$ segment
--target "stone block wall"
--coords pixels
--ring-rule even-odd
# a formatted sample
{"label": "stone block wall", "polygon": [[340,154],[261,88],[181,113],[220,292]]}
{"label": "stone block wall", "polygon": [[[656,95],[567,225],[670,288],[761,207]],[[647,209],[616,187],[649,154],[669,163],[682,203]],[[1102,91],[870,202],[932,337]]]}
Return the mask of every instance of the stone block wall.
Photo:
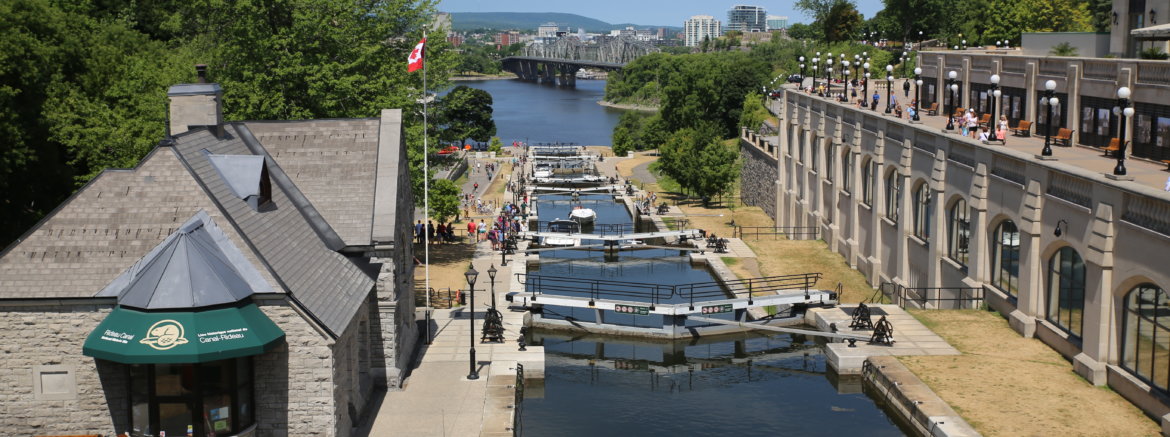
{"label": "stone block wall", "polygon": [[327,334],[317,329],[286,301],[282,300],[257,300],[263,312],[285,332],[285,344],[254,358],[255,381],[257,437],[317,436],[336,437],[338,428],[335,409],[332,341]]}
{"label": "stone block wall", "polygon": [[[86,337],[111,311],[113,304],[78,304],[74,305],[0,305],[0,388],[0,428],[8,435],[62,435],[95,434],[111,435],[127,429],[125,389],[108,390],[115,397],[110,397],[104,387],[126,387],[124,366],[84,356],[81,352]],[[54,372],[65,371],[71,373],[73,393],[38,395],[35,391],[36,369],[50,365]],[[67,382],[71,377],[58,375]]]}
{"label": "stone block wall", "polygon": [[776,221],[776,208],[778,169],[776,159],[750,142],[741,139],[740,149],[741,169],[741,197],[744,204],[759,207],[770,217]]}

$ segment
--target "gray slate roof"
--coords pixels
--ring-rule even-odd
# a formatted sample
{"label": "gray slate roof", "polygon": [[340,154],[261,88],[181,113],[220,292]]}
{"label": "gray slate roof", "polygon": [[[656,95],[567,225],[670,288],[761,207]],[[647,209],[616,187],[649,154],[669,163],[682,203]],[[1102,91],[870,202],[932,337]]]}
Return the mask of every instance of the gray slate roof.
{"label": "gray slate roof", "polygon": [[270,203],[256,212],[235,195],[210,163],[203,149],[219,155],[265,154],[265,150],[252,136],[250,131],[242,124],[225,125],[226,137],[221,139],[206,129],[196,129],[175,138],[175,149],[234,225],[242,232],[248,244],[274,274],[283,287],[332,333],[339,334],[344,330],[374,285],[374,280],[353,262],[338,252],[340,240],[275,161],[266,156],[272,187]]}
{"label": "gray slate roof", "polygon": [[[81,298],[93,296],[178,229],[189,218],[201,210],[206,211],[236,248],[247,248],[246,242],[179,159],[173,148],[156,148],[132,170],[106,170],[60,205],[17,242],[0,253],[0,298]],[[260,258],[250,250],[243,250],[244,259],[259,269],[260,275],[272,290],[282,291],[273,275],[261,267]]]}
{"label": "gray slate roof", "polygon": [[[325,208],[318,210],[243,124],[225,125],[226,136],[219,138],[203,127],[175,136],[175,146],[155,148],[134,170],[108,170],[77,192],[17,242],[0,254],[0,299],[93,297],[182,226],[185,220],[204,209],[274,292],[287,292],[334,336],[344,331],[373,287],[375,273],[362,257],[351,260],[337,251],[346,245],[325,218],[346,217]],[[233,192],[202,150],[218,155],[263,155],[273,184],[270,202],[256,211]],[[323,199],[322,204],[359,210],[348,202],[359,202],[372,216],[373,174],[367,178],[368,193],[343,202]],[[302,172],[297,178],[319,189],[317,196],[329,196],[327,189],[332,173]],[[322,155],[306,160],[357,162],[342,152],[338,158]],[[364,241],[353,234],[354,241],[369,243],[370,218],[365,218]],[[368,149],[377,156],[376,134]],[[354,120],[358,125],[377,124],[376,120]],[[377,160],[364,154],[371,168]]]}
{"label": "gray slate roof", "polygon": [[376,169],[379,157],[378,150],[379,119],[345,119],[338,120],[278,121],[246,122],[246,126],[303,193],[321,213],[324,218],[348,246],[362,246],[371,244]]}
{"label": "gray slate roof", "polygon": [[187,309],[235,303],[257,293],[271,292],[270,288],[257,271],[244,257],[243,253],[233,245],[205,211],[201,210],[96,296],[117,297],[119,305],[143,309]]}

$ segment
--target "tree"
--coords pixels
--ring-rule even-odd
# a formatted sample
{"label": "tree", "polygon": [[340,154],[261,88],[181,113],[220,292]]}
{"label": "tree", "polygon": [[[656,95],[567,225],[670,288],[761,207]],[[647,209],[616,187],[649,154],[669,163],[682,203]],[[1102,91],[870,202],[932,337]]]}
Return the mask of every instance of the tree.
{"label": "tree", "polygon": [[461,142],[469,138],[479,142],[488,141],[496,132],[496,127],[492,115],[492,106],[493,102],[491,94],[486,91],[461,85],[454,88],[437,102],[436,128],[440,130],[440,139],[447,142],[456,141]]}
{"label": "tree", "polygon": [[738,135],[738,126],[744,98],[748,92],[759,89],[769,77],[770,71],[767,63],[744,52],[734,51],[680,57],[664,74],[667,78],[663,90],[663,99],[660,114],[668,130],[672,132],[685,127],[710,127],[724,137],[734,137]]}
{"label": "tree", "polygon": [[807,24],[801,23],[792,23],[787,30],[789,37],[795,39],[805,39],[816,40],[823,39],[823,33],[821,32],[821,28]]}
{"label": "tree", "polygon": [[498,153],[502,150],[503,144],[499,137],[493,136],[490,141],[488,147],[487,152],[494,152]]}
{"label": "tree", "polygon": [[711,197],[728,189],[734,182],[738,174],[738,151],[722,143],[716,130],[689,127],[678,130],[664,143],[659,161],[659,171],[678,182],[683,189],[700,197],[705,207],[709,204]]}
{"label": "tree", "polygon": [[434,219],[440,222],[447,222],[449,218],[456,217],[459,213],[460,202],[459,197],[460,193],[458,188],[453,181],[446,179],[438,179],[430,183],[430,193],[429,200],[430,212],[429,216]]}
{"label": "tree", "polygon": [[838,1],[833,5],[824,21],[824,32],[826,41],[833,42],[854,40],[862,23],[862,19],[861,15],[857,10],[854,4],[848,1]]}
{"label": "tree", "polygon": [[743,107],[740,118],[740,126],[746,127],[750,130],[755,131],[759,130],[761,126],[770,114],[764,106],[762,102],[764,97],[760,94],[753,91],[746,96],[743,101]]}

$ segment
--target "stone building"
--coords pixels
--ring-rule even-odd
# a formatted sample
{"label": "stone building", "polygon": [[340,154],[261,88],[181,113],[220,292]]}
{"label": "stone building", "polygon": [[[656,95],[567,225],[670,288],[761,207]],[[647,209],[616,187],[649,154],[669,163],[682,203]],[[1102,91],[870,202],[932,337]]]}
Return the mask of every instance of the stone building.
{"label": "stone building", "polygon": [[[781,226],[815,227],[830,250],[839,253],[873,285],[888,291],[917,293],[908,304],[932,307],[971,307],[982,302],[1007,317],[1013,328],[1023,335],[1038,338],[1071,361],[1074,370],[1093,384],[1109,386],[1167,427],[1170,415],[1169,295],[1170,279],[1170,193],[1087,170],[1069,162],[1049,160],[1003,147],[991,146],[932,128],[787,88],[771,107],[781,121],[777,139],[769,140],[745,130],[741,148],[745,203],[760,205]],[[932,65],[931,54],[924,54],[924,65]]]}
{"label": "stone building", "polygon": [[0,415],[0,426],[12,435],[61,435],[94,434],[171,435],[346,436],[368,411],[377,387],[397,387],[418,338],[414,312],[410,219],[413,209],[399,109],[385,110],[377,119],[223,122],[221,87],[203,82],[170,88],[170,138],[152,151],[133,169],[106,169],[0,254]]}

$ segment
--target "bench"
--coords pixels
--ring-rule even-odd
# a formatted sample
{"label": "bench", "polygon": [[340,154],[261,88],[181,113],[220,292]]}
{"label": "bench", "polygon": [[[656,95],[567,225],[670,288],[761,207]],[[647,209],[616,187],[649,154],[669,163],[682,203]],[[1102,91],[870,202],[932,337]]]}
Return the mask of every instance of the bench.
{"label": "bench", "polygon": [[988,126],[990,122],[990,114],[983,114],[980,118],[977,124],[981,127]]}
{"label": "bench", "polygon": [[938,102],[933,102],[926,110],[927,114],[937,116],[939,112],[938,106]]}
{"label": "bench", "polygon": [[1071,145],[1072,134],[1076,131],[1065,128],[1060,128],[1057,135],[1052,139],[1062,145],[1067,147]]}
{"label": "bench", "polygon": [[1170,160],[1161,160],[1161,162],[1167,165],[1167,170],[1170,171]]}
{"label": "bench", "polygon": [[1030,136],[1031,122],[1026,120],[1021,120],[1016,127],[1009,127],[1009,130],[1011,130],[1013,135],[1026,137]]}
{"label": "bench", "polygon": [[1120,140],[1117,138],[1111,138],[1111,139],[1107,147],[1103,148],[1104,156],[1109,156],[1110,152],[1116,152],[1120,151]]}

